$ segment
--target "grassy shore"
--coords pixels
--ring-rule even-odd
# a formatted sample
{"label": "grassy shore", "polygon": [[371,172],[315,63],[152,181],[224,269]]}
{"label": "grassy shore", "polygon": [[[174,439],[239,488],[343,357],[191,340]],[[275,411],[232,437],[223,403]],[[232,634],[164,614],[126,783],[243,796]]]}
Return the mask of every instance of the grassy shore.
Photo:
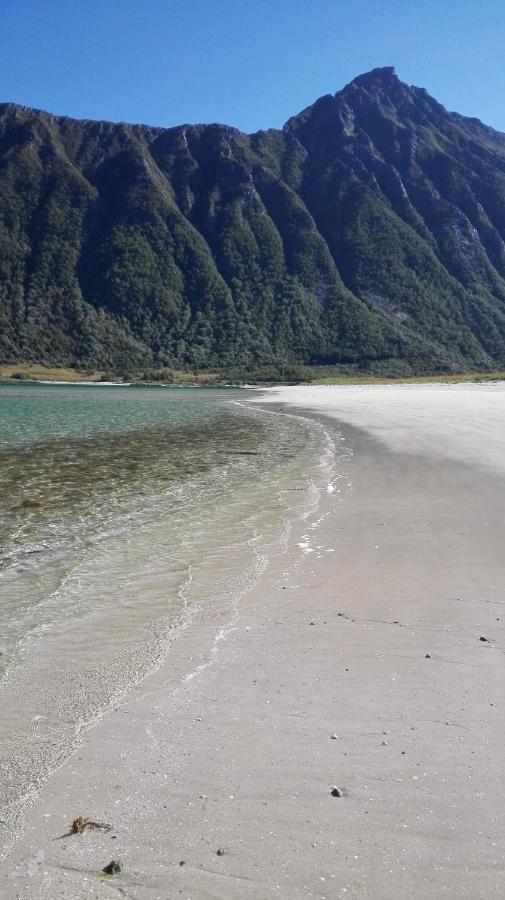
{"label": "grassy shore", "polygon": [[227,384],[268,384],[301,383],[319,385],[340,385],[422,383],[441,383],[484,382],[505,380],[505,371],[499,370],[444,374],[416,375],[379,375],[329,370],[327,375],[323,367],[301,367],[299,376],[295,371],[279,372],[271,375],[263,370],[251,371],[192,372],[167,369],[157,369],[127,373],[119,373],[103,370],[87,371],[74,368],[50,367],[34,363],[0,364],[0,381],[9,382],[44,381],[82,383],[97,383],[114,381],[141,384],[162,384],[212,386]]}
{"label": "grassy shore", "polygon": [[84,373],[72,368],[54,368],[36,364],[20,363],[0,365],[0,379],[3,381],[51,381],[90,382],[99,381],[103,373],[99,372]]}
{"label": "grassy shore", "polygon": [[9,382],[40,382],[44,381],[82,383],[100,383],[113,381],[146,384],[166,383],[179,385],[190,384],[210,385],[222,382],[222,376],[216,373],[205,372],[201,373],[185,372],[170,370],[154,370],[149,373],[149,377],[145,377],[147,373],[139,372],[123,374],[104,370],[86,371],[73,368],[60,367],[47,367],[41,364],[21,363],[0,365],[0,381]]}
{"label": "grassy shore", "polygon": [[309,383],[320,385],[343,385],[407,383],[417,384],[428,383],[437,383],[452,384],[468,382],[488,382],[505,380],[505,371],[490,371],[488,372],[472,372],[448,375],[444,374],[422,376],[396,377],[350,376],[352,375],[332,376],[325,378],[316,378]]}

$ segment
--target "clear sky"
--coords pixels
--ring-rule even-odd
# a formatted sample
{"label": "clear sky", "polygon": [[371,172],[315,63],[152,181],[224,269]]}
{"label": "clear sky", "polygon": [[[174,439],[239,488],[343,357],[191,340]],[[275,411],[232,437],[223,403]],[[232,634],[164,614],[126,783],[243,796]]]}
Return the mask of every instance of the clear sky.
{"label": "clear sky", "polygon": [[168,126],[189,122],[224,122],[246,131],[279,126],[324,93],[334,93],[356,75],[377,66],[394,65],[402,80],[425,88],[449,109],[477,117],[505,132],[505,0],[0,0],[0,98],[76,117],[109,119]]}

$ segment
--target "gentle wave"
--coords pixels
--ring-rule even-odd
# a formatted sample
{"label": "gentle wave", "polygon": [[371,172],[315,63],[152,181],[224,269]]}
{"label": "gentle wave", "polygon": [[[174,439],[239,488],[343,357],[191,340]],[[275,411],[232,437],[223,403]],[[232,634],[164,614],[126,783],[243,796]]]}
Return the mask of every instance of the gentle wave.
{"label": "gentle wave", "polygon": [[[205,615],[216,625],[216,634],[232,625],[240,599],[257,581],[271,557],[285,548],[293,521],[309,519],[335,475],[335,446],[323,427],[307,420],[234,405],[225,399],[206,398],[162,425],[157,421],[144,431],[132,428],[125,434],[61,437],[49,453],[46,440],[44,462],[38,475],[29,452],[7,455],[10,472],[17,472],[14,491],[9,494],[7,478],[2,481],[4,494],[15,500],[10,509],[16,509],[27,468],[46,483],[48,501],[14,529],[4,549],[4,568],[0,579],[3,677],[0,693],[0,799],[3,823],[1,837],[5,853],[22,829],[27,809],[49,774],[66,760],[85,732],[165,660],[174,639],[198,617]],[[30,452],[40,461],[41,441],[35,441]],[[132,416],[137,427],[139,397],[134,398]],[[85,462],[75,469],[70,449]],[[67,501],[71,482],[77,508]],[[93,465],[99,462],[97,477],[90,483]]]}

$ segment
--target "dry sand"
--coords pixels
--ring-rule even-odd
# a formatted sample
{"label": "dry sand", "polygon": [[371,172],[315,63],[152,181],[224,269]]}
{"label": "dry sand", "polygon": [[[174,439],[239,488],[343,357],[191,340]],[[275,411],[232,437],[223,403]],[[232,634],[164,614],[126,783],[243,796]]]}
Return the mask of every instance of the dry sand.
{"label": "dry sand", "polygon": [[[178,639],[165,666],[144,682],[126,702],[88,733],[81,749],[44,786],[34,806],[28,829],[0,868],[0,895],[7,900],[103,898],[305,898],[504,898],[505,882],[503,769],[505,736],[505,559],[503,533],[505,510],[505,390],[500,386],[281,388],[259,399],[322,415],[345,436],[340,478],[314,518],[294,529],[288,550],[273,560],[256,589],[245,597],[235,618],[210,604]],[[114,830],[57,839],[79,813],[113,824]],[[114,857],[122,863],[122,875],[106,880],[98,871]],[[333,784],[344,796],[332,797]]]}

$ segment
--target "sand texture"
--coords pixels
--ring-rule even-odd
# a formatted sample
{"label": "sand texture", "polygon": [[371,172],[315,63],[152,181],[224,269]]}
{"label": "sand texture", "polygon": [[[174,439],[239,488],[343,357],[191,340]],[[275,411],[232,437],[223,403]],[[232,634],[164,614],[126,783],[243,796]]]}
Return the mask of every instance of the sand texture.
{"label": "sand texture", "polygon": [[[24,835],[0,866],[0,896],[9,900],[38,900],[127,897],[142,900],[225,898],[442,898],[503,898],[505,894],[505,810],[503,780],[505,749],[505,390],[497,386],[280,388],[265,393],[254,401],[278,404],[270,408],[318,416],[341,436],[339,477],[315,514],[293,530],[287,550],[273,559],[255,589],[244,597],[237,614],[208,604],[176,641],[165,665],[87,735],[79,751],[41,788]],[[76,815],[88,816],[113,828],[60,838]],[[99,871],[114,858],[121,863],[122,873],[105,879]]]}

